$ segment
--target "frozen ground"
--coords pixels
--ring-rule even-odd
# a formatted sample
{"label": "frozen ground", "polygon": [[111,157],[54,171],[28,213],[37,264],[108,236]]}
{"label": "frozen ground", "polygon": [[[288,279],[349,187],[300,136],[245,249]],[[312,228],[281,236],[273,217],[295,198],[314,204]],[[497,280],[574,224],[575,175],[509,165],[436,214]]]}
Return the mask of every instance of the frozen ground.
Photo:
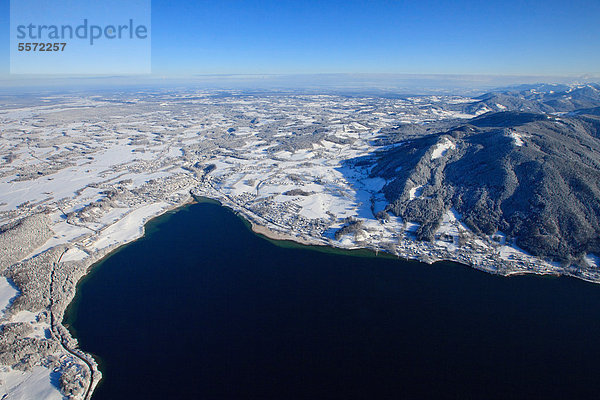
{"label": "frozen ground", "polygon": [[8,400],[61,400],[65,397],[61,393],[58,387],[58,379],[59,373],[40,366],[36,366],[30,371],[25,372],[9,370],[5,367],[0,367],[0,398]]}
{"label": "frozen ground", "polygon": [[451,149],[456,148],[454,144],[451,140],[446,137],[444,137],[436,146],[433,151],[431,157],[432,160],[439,158],[445,155],[448,150]]}
{"label": "frozen ground", "polygon": [[5,309],[9,306],[10,302],[19,292],[10,283],[5,277],[0,277],[0,318],[4,318]]}

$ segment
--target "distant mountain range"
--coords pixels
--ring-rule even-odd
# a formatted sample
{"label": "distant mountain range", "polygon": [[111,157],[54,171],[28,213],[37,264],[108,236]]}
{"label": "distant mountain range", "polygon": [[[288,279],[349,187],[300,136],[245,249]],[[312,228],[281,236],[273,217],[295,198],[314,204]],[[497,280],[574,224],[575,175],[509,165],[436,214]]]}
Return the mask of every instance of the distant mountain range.
{"label": "distant mountain range", "polygon": [[491,92],[475,98],[479,101],[467,105],[463,111],[474,113],[479,110],[500,111],[508,110],[541,113],[553,113],[570,112],[582,109],[597,107],[600,103],[600,85],[596,84],[577,85],[571,86],[559,84],[555,85],[543,84],[539,85],[522,85],[513,89]]}
{"label": "distant mountain range", "polygon": [[[579,264],[586,253],[600,254],[600,84],[575,86],[557,85],[522,86],[515,89],[488,93],[477,98],[475,102],[458,105],[463,112],[487,111],[479,116],[451,127],[431,125],[424,136],[403,142],[378,154],[371,175],[385,178],[388,182],[382,190],[389,204],[382,213],[392,213],[406,220],[420,224],[415,235],[422,240],[432,240],[445,212],[452,208],[472,231],[485,235],[504,234],[506,239],[534,255],[569,264]],[[399,126],[398,138],[404,137],[403,129],[409,134],[415,129],[410,126]]]}

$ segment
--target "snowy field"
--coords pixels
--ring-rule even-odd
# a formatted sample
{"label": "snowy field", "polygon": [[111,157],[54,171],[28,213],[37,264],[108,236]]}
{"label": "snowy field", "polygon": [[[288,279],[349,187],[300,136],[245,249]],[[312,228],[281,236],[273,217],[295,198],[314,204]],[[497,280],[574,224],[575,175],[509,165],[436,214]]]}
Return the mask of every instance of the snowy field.
{"label": "snowy field", "polygon": [[9,305],[12,299],[18,294],[18,290],[4,277],[0,277],[0,318],[3,318],[6,309]]}

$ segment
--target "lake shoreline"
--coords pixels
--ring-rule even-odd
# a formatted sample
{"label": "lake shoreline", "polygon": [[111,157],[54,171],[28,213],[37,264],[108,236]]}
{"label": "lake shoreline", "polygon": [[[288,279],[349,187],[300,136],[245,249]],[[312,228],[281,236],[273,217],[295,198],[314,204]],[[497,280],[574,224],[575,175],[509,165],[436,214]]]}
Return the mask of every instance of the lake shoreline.
{"label": "lake shoreline", "polygon": [[71,327],[68,321],[70,318],[68,314],[73,313],[80,285],[90,278],[92,272],[104,262],[105,260],[121,251],[125,246],[142,238],[146,235],[146,224],[170,212],[176,212],[180,209],[195,203],[194,196],[189,196],[184,202],[172,205],[163,209],[158,213],[143,219],[139,223],[139,229],[137,234],[128,237],[123,240],[81,260],[81,266],[85,269],[85,273],[77,279],[73,296],[64,308],[58,311],[57,331],[61,342],[66,351],[72,354],[76,353],[87,365],[90,370],[90,379],[83,400],[90,400],[93,396],[93,392],[102,379],[102,372],[94,355],[81,350],[79,347],[76,335],[71,331]]}
{"label": "lake shoreline", "polygon": [[[125,240],[112,246],[107,250],[98,253],[82,260],[87,266],[86,272],[77,283],[77,287],[84,282],[90,273],[107,259],[122,250],[125,246],[142,238],[146,235],[146,224],[169,213],[177,212],[186,207],[205,202],[214,203],[231,210],[248,224],[252,232],[269,240],[284,242],[292,242],[302,246],[308,246],[335,251],[339,251],[343,254],[352,255],[353,251],[365,250],[371,252],[373,257],[381,253],[386,254],[390,257],[404,261],[417,262],[429,265],[442,262],[450,262],[491,274],[506,277],[514,277],[526,275],[531,275],[555,277],[566,276],[592,283],[598,283],[580,276],[552,272],[524,271],[509,271],[504,273],[490,270],[473,265],[468,265],[454,260],[423,258],[407,258],[368,247],[355,246],[351,247],[337,246],[329,242],[312,238],[307,238],[271,229],[265,224],[260,223],[251,215],[238,207],[225,203],[218,199],[191,194],[187,200],[179,204],[172,205],[162,210],[158,213],[140,221],[139,234],[129,237]],[[77,295],[78,289],[75,294],[63,312],[60,324],[68,334],[61,335],[63,340],[68,343],[77,343],[75,336],[69,330],[69,324],[65,324],[67,318],[66,314]],[[84,400],[92,399],[91,394],[103,377],[97,363],[91,354],[83,352],[93,360],[94,378],[90,384],[89,396]]]}
{"label": "lake shoreline", "polygon": [[376,254],[381,253],[386,253],[401,260],[418,262],[430,265],[441,262],[451,262],[494,275],[509,277],[529,275],[546,276],[565,276],[596,284],[600,283],[598,279],[561,269],[549,269],[543,270],[523,269],[503,270],[490,268],[483,264],[477,263],[466,263],[456,258],[441,258],[425,254],[420,254],[412,256],[407,256],[391,253],[385,249],[381,249],[375,246],[369,246],[367,242],[363,245],[344,246],[337,242],[320,238],[308,237],[291,234],[278,227],[276,230],[271,222],[262,219],[251,211],[232,202],[224,196],[212,197],[208,195],[200,195],[192,194],[196,200],[201,199],[206,199],[211,202],[215,202],[232,210],[247,222],[254,233],[275,241],[290,241],[301,245],[322,247],[327,247],[338,250],[367,250]]}
{"label": "lake shoreline", "polygon": [[[179,230],[193,232],[199,231],[197,239],[194,239],[188,235],[185,236],[192,240],[199,240],[208,242],[205,244],[209,254],[206,254],[208,260],[186,257],[192,264],[190,264],[191,267],[184,267],[186,282],[181,282],[180,278],[184,272],[176,272],[169,275],[168,283],[156,277],[163,276],[164,261],[170,259],[169,255],[166,255],[161,260],[156,260],[156,266],[146,271],[141,277],[137,268],[131,264],[123,264],[128,262],[127,260],[136,259],[135,252],[128,256],[120,252],[113,253],[112,256],[119,258],[120,261],[113,260],[113,263],[104,264],[109,270],[104,270],[98,266],[99,275],[94,275],[93,278],[102,280],[91,283],[87,280],[86,283],[97,286],[92,295],[86,288],[80,288],[79,293],[92,298],[113,298],[111,293],[117,294],[116,289],[108,289],[108,292],[104,292],[105,284],[100,282],[115,279],[120,282],[129,282],[132,278],[121,277],[117,271],[127,266],[135,276],[145,281],[140,286],[133,285],[134,291],[145,288],[148,282],[154,282],[154,286],[160,289],[152,288],[151,293],[158,293],[157,290],[165,293],[170,293],[169,300],[163,299],[163,295],[151,297],[157,297],[148,306],[151,314],[164,314],[160,307],[155,309],[154,305],[163,303],[163,301],[179,301],[180,297],[186,298],[185,287],[192,290],[192,293],[197,293],[200,296],[208,296],[207,299],[213,299],[219,302],[219,298],[226,302],[224,304],[230,304],[227,298],[238,298],[238,295],[241,295],[243,299],[245,290],[238,291],[236,284],[241,278],[242,280],[251,279],[251,281],[264,282],[267,286],[248,283],[249,287],[256,288],[256,294],[262,297],[263,289],[276,290],[279,294],[287,293],[290,283],[281,283],[281,284],[270,281],[271,283],[267,284],[264,279],[271,279],[266,277],[270,276],[278,280],[280,276],[287,276],[291,273],[293,285],[301,281],[313,282],[308,286],[300,284],[300,287],[307,288],[314,288],[306,293],[305,290],[300,291],[310,296],[307,297],[312,299],[314,289],[321,286],[325,290],[320,295],[333,296],[334,302],[352,298],[352,296],[348,297],[350,293],[355,293],[355,290],[361,291],[367,289],[367,297],[381,294],[385,300],[394,293],[402,298],[406,297],[406,301],[416,295],[418,300],[411,306],[411,303],[406,303],[406,306],[390,308],[390,312],[403,313],[408,312],[411,316],[411,310],[416,306],[421,307],[424,306],[428,312],[418,312],[417,315],[428,316],[428,312],[434,312],[433,309],[428,308],[431,301],[434,301],[433,304],[446,304],[441,300],[430,300],[432,295],[434,299],[438,290],[446,294],[442,296],[444,299],[455,299],[450,301],[457,301],[464,306],[468,304],[478,309],[480,308],[483,313],[487,308],[486,304],[491,300],[485,300],[489,294],[480,290],[489,286],[496,288],[494,293],[502,293],[502,297],[505,297],[505,301],[516,295],[517,298],[512,300],[516,302],[515,304],[521,304],[523,300],[521,297],[531,295],[528,291],[519,289],[519,292],[514,294],[509,288],[524,288],[529,287],[535,288],[543,293],[553,293],[553,289],[562,288],[569,292],[572,290],[566,288],[583,288],[587,286],[583,286],[575,280],[561,279],[560,281],[546,280],[545,282],[536,279],[510,279],[510,280],[504,280],[501,277],[495,278],[490,274],[474,273],[472,268],[452,268],[454,263],[433,266],[432,268],[423,268],[425,266],[414,263],[406,264],[405,260],[398,260],[398,265],[395,260],[386,260],[371,256],[373,260],[360,261],[358,258],[351,257],[353,252],[343,250],[339,254],[341,263],[338,265],[333,261],[338,254],[323,254],[323,252],[309,250],[314,250],[303,245],[299,247],[291,247],[284,246],[277,250],[264,240],[267,237],[252,230],[252,235],[243,234],[242,230],[248,232],[248,224],[244,223],[245,228],[233,221],[245,221],[239,218],[241,216],[229,207],[219,205],[218,208],[194,208],[195,211],[188,216],[175,213],[172,223],[163,224],[162,222],[154,225],[152,229],[145,229],[146,234],[153,233],[148,237],[148,243],[145,240],[135,245],[138,250],[145,254],[148,250],[140,250],[141,249],[157,248],[158,243],[163,243],[168,234],[176,243],[181,235],[163,232],[160,236],[163,229],[170,232]],[[380,293],[379,289],[371,293],[369,288],[374,288],[365,282],[365,287],[362,279],[358,279],[355,274],[382,278],[382,282],[388,282],[384,277],[389,274],[403,278],[389,281],[388,294]],[[212,281],[201,283],[205,276],[211,276],[218,271],[231,271],[230,278],[234,280],[230,284],[229,281],[223,281],[222,278],[217,279],[217,282],[221,282],[226,294],[225,298],[212,293]],[[256,270],[252,260],[257,256],[232,249],[232,254],[227,254],[226,248],[256,249],[256,254],[263,254],[268,258],[275,257],[271,267],[264,267],[274,272],[265,274],[262,266]],[[123,375],[113,368],[117,368],[116,361],[108,356],[107,371],[112,374],[109,387],[104,388],[104,385],[101,385],[103,394],[98,397],[98,399],[110,398],[110,395],[105,394],[115,390],[114,374]],[[515,309],[509,307],[506,311],[509,317],[514,312],[536,315],[536,309],[531,307],[519,307]],[[293,317],[287,312],[275,312],[272,315],[271,312],[265,310],[258,312],[256,318],[270,317],[277,315]],[[338,294],[338,282],[345,288],[349,281],[353,281],[353,284],[364,289],[350,290],[344,295],[345,291]],[[331,272],[327,272],[328,279],[321,284],[321,278],[318,276],[313,276],[317,271],[324,268]],[[140,304],[146,304],[146,301],[151,301],[144,292],[133,294],[134,298],[142,302]],[[83,341],[82,346],[87,349],[88,347],[92,353],[96,353],[105,356],[105,353],[97,347],[90,347]],[[218,326],[211,326],[211,324],[199,323],[202,329],[214,330],[218,333],[221,332]],[[196,329],[189,325],[184,331],[178,330],[178,334],[188,335],[185,332],[189,332],[194,338]],[[217,209],[223,207],[231,217],[223,221],[219,211],[217,214]],[[205,271],[196,277],[186,275],[192,271],[203,271],[208,268],[210,271],[209,275],[204,275]],[[220,306],[213,310],[218,311],[217,313],[201,314],[198,315],[217,315],[228,310]],[[184,247],[172,248],[178,254],[185,254],[189,252],[182,251],[187,245],[183,243],[181,245]],[[187,312],[184,307],[181,312],[177,311],[176,314],[181,314],[187,320],[189,319],[189,310]],[[284,301],[292,301],[292,309],[298,305],[295,295]],[[91,335],[101,339],[95,339],[94,343],[98,345],[98,340],[103,341],[101,331]],[[319,312],[310,312],[307,310],[299,314],[317,317]],[[273,307],[277,307],[277,302],[274,303],[272,300],[280,297],[276,296],[261,304],[274,304]],[[91,332],[89,326],[84,336],[85,329],[81,331],[82,336],[88,338]],[[198,303],[189,299],[184,301],[185,304],[204,304],[202,301]],[[295,264],[293,267],[296,255],[305,262],[300,262],[300,265]],[[503,302],[494,302],[498,310],[503,309]],[[359,270],[351,269],[345,269],[351,265],[361,265]],[[92,303],[87,302],[87,308],[80,311],[89,315],[89,307]],[[328,261],[321,261],[313,265],[306,260],[327,260]],[[463,328],[460,328],[461,325],[450,328],[450,333],[453,329],[457,329],[459,333]],[[257,265],[263,265],[266,260],[256,260]],[[546,307],[544,312],[548,311],[552,315],[552,307]],[[179,309],[178,307],[166,306],[169,309],[174,311]],[[289,260],[291,265],[286,268],[281,268]],[[481,304],[477,303],[476,298],[483,298],[484,300]],[[111,313],[106,313],[103,318],[112,318]],[[465,316],[471,315],[471,311],[464,310]],[[128,356],[138,359],[135,352]],[[230,237],[233,242],[229,243],[224,238]],[[589,287],[585,292],[597,291]],[[120,333],[114,340],[122,341],[118,337],[122,337]],[[468,291],[468,295],[461,294],[464,290]],[[199,218],[199,216],[208,216],[208,219]],[[149,331],[150,336],[154,336],[153,330]],[[195,206],[197,201],[187,206]],[[164,338],[156,343],[164,343]],[[465,296],[470,300],[463,302]],[[180,386],[174,382],[172,387]],[[188,226],[187,228],[178,228],[179,226]],[[131,310],[125,314],[131,316]],[[117,386],[122,384],[121,380],[118,381]],[[462,309],[451,307],[450,310]],[[216,260],[227,260],[227,262],[216,261]],[[211,243],[219,243],[218,247]],[[564,293],[558,297],[563,299]],[[239,304],[244,307],[244,301]],[[456,291],[458,288],[463,288],[458,292]],[[117,317],[116,321],[123,321]],[[480,354],[480,350],[477,350],[476,354]],[[250,243],[244,244],[247,239]],[[233,228],[234,223],[238,228]],[[254,235],[255,239],[249,239]],[[244,278],[239,277],[241,273]],[[202,281],[197,278],[202,277]],[[394,289],[395,285],[400,285]],[[407,289],[409,293],[404,293]],[[404,304],[402,300],[399,304]],[[115,327],[120,326],[120,322]],[[164,323],[159,323],[161,327]],[[213,249],[212,255],[210,249]],[[247,259],[248,265],[245,265]],[[239,332],[237,328],[234,331]],[[246,330],[243,336],[246,336]],[[174,355],[176,360],[178,356]],[[267,240],[272,243],[271,239]],[[281,254],[287,255],[282,257]],[[481,282],[482,285],[476,283]],[[543,298],[546,299],[546,294]],[[165,365],[161,362],[160,365]]]}

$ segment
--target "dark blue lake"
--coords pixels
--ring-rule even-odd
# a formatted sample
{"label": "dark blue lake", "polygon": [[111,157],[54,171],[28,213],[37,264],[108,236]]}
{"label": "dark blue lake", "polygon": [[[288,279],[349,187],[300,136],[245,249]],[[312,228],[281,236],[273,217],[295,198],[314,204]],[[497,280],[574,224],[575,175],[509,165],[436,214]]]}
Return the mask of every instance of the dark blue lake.
{"label": "dark blue lake", "polygon": [[79,286],[78,295],[66,318],[82,349],[99,356],[104,377],[92,400],[145,399],[568,399],[597,398],[600,391],[600,286],[573,279],[530,276],[500,278],[452,263],[439,263],[432,266],[385,257],[362,256],[342,251],[316,251],[308,247],[276,245],[252,233],[244,222],[228,209],[213,204],[199,202],[149,222],[146,237],[129,244],[101,262]]}

